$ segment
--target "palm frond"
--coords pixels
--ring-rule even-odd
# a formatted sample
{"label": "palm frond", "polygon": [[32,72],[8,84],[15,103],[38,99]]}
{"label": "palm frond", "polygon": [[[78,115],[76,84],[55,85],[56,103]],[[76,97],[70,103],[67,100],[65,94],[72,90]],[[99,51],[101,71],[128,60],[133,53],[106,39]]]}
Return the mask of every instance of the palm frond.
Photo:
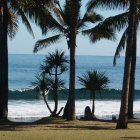
{"label": "palm frond", "polygon": [[96,26],[94,28],[82,31],[82,35],[90,37],[89,38],[91,43],[94,43],[102,39],[106,39],[114,41],[116,40],[116,36],[115,38],[116,35],[114,29],[106,27],[101,23],[102,24],[99,24]]}
{"label": "palm frond", "polygon": [[78,22],[77,29],[79,29],[77,30],[82,29],[88,25],[85,24],[92,23],[96,23],[103,20],[103,17],[100,15],[94,12],[95,11],[89,12],[87,11],[83,17],[81,21],[80,19]]}
{"label": "palm frond", "polygon": [[57,75],[59,75],[66,71],[67,71],[68,67],[66,64],[69,63],[68,58],[67,60],[67,56],[65,56],[65,52],[61,50],[60,51],[57,49],[56,48],[55,52],[51,53],[49,52],[47,57],[46,58],[44,62],[45,62],[45,64],[44,68],[42,66],[42,68],[47,70],[48,71],[50,71],[47,73],[51,73],[57,66]]}
{"label": "palm frond", "polygon": [[18,30],[18,20],[15,14],[9,9],[8,10],[8,28],[7,29],[9,38],[12,39],[14,38]]}
{"label": "palm frond", "polygon": [[129,12],[127,12],[114,16],[107,18],[102,22],[103,26],[105,26],[109,28],[113,28],[114,30],[118,30],[119,31],[127,27],[128,27],[128,18]]}
{"label": "palm frond", "polygon": [[29,22],[27,17],[26,17],[24,13],[20,7],[17,7],[17,14],[16,12],[17,16],[21,17],[23,24],[25,24],[26,27],[29,32],[33,37],[34,38],[35,38],[32,28]]}
{"label": "palm frond", "polygon": [[90,10],[97,8],[114,9],[124,9],[128,8],[129,4],[129,1],[131,0],[89,0],[89,2],[87,4],[87,9]]}
{"label": "palm frond", "polygon": [[33,52],[36,53],[40,50],[49,46],[52,44],[53,44],[59,41],[63,36],[61,33],[60,35],[56,35],[42,40],[38,40],[35,45],[34,48]]}
{"label": "palm frond", "polygon": [[46,92],[48,92],[48,91],[50,88],[50,84],[47,79],[48,78],[44,78],[46,77],[38,74],[36,76],[35,74],[36,81],[31,83],[32,85],[33,87],[34,85],[34,91],[37,92],[41,93],[42,94]]}
{"label": "palm frond", "polygon": [[128,36],[127,31],[128,33],[128,27],[123,34],[121,39],[118,45],[114,56],[113,64],[115,67],[116,63],[116,58],[120,57],[120,55],[121,51],[125,49],[126,45],[126,43]]}
{"label": "palm frond", "polygon": [[100,72],[94,71],[90,70],[92,71],[88,71],[80,77],[81,76],[78,76],[78,80],[83,87],[88,90],[92,90],[99,91],[103,89],[106,89],[108,87],[108,83],[110,82],[107,76],[106,76],[105,72]]}
{"label": "palm frond", "polygon": [[[50,3],[50,7],[52,8],[50,8],[56,16],[59,21],[63,24],[64,24],[64,21],[62,17],[58,8],[52,3]],[[59,2],[59,1],[58,0],[58,2]]]}

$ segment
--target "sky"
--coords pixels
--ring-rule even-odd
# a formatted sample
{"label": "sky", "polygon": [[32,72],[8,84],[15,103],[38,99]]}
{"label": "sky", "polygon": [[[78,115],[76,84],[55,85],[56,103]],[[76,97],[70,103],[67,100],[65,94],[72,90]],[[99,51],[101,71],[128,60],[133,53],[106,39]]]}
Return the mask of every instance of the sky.
{"label": "sky", "polygon": [[[11,54],[33,54],[33,48],[35,44],[35,42],[39,40],[39,39],[43,39],[49,37],[53,34],[49,34],[46,36],[42,36],[42,34],[40,28],[35,25],[34,23],[30,22],[34,33],[35,35],[35,39],[31,36],[24,25],[23,25],[21,21],[19,25],[19,30],[16,36],[12,41],[10,40],[8,40],[8,53]],[[94,44],[91,44],[88,38],[89,37],[84,37],[80,35],[77,38],[76,56],[77,55],[87,55],[106,56],[114,56],[116,48],[118,44],[120,39],[123,32],[119,32],[121,33],[117,33],[117,37],[116,35],[117,41],[115,41],[115,42],[103,39],[99,41]],[[55,50],[57,48],[59,48],[65,51],[67,56],[68,54],[69,56],[69,52],[65,38],[58,43],[52,45],[38,52],[37,54],[47,54],[47,52],[51,52]],[[116,15],[123,12],[124,11],[118,10],[107,11],[105,10],[100,9],[98,10],[94,10],[99,14],[100,14],[105,18]],[[82,0],[82,14],[84,14],[85,10],[85,6],[87,2],[86,0]],[[59,0],[61,5],[63,5],[65,0]],[[137,52],[137,55],[140,56],[139,46]],[[123,56],[125,55],[125,51],[123,51],[121,55]],[[138,47],[140,43],[140,42],[138,39]],[[94,25],[90,27],[94,27],[96,25]]]}

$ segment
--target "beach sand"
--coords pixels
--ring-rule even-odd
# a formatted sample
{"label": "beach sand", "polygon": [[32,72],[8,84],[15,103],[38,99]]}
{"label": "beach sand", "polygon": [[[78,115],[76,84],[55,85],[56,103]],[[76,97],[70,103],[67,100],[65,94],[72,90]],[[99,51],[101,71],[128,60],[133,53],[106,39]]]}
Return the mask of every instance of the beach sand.
{"label": "beach sand", "polygon": [[66,121],[65,119],[57,118],[53,118],[47,117],[49,118],[44,118],[38,121],[31,123],[17,123],[9,121],[6,122],[0,121],[0,140],[94,140],[106,140],[111,139],[109,140],[120,139],[127,139],[125,140],[131,139],[131,140],[135,139],[140,139],[140,120],[136,119],[130,120],[128,125],[128,129],[121,129],[117,130],[115,129],[116,125],[116,122],[108,121],[97,120],[95,121],[82,121],[78,120],[74,121]]}

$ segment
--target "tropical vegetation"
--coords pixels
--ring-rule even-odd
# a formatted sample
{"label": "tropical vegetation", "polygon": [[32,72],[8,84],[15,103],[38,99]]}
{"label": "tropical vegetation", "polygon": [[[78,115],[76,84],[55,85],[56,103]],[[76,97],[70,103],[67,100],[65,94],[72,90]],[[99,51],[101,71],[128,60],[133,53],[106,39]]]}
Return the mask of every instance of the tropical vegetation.
{"label": "tropical vegetation", "polygon": [[[64,72],[68,70],[67,62],[68,64],[69,62],[66,56],[65,57],[65,52],[61,50],[55,50],[55,52],[50,53],[50,51],[46,57],[45,62],[44,60],[44,65],[41,65],[41,73],[39,77],[39,75],[35,76],[37,80],[37,81],[32,83],[33,86],[35,86],[34,90],[41,93],[46,104],[51,114],[51,116],[57,116],[61,113],[62,109],[57,113],[58,107],[58,92],[57,94],[58,89],[62,89],[62,91],[65,87],[65,83],[64,80],[60,79],[61,78],[57,76],[59,76],[64,73]],[[55,106],[53,112],[50,108],[47,102],[45,95],[46,91],[48,94],[48,92],[53,94]]]}
{"label": "tropical vegetation", "polygon": [[[127,64],[127,68],[124,68],[124,78],[123,83],[124,81],[122,94],[123,94],[122,98],[122,102],[121,102],[123,107],[121,107],[119,120],[118,123],[117,128],[125,128],[127,127],[128,107],[128,96],[129,98],[129,117],[132,118],[133,116],[133,104],[134,92],[135,74],[136,56],[136,37],[137,31],[136,33],[137,27],[137,21],[138,23],[137,17],[139,6],[138,8],[139,2],[140,1],[136,1],[135,10],[135,12],[133,8],[133,16],[132,20],[130,17],[130,14],[132,14],[131,8],[131,1],[126,1],[122,0],[114,2],[115,1],[99,0],[100,1],[95,0],[91,0],[88,5],[88,8],[91,9],[97,7],[107,7],[110,9],[121,8],[125,9],[127,8],[129,9],[128,16],[129,14],[128,18],[126,17],[125,17],[125,20],[118,20],[118,22],[112,22],[115,26],[114,27],[116,28],[118,24],[116,26],[116,23],[118,23],[120,24],[119,29],[125,25],[124,22],[128,23],[128,25],[128,26],[125,31],[119,44],[116,52],[114,62],[115,62],[116,57],[119,56],[120,52],[125,45],[126,43],[126,46],[130,47],[130,44],[133,44],[131,47],[131,50],[128,55],[128,57],[126,53],[126,58],[125,62],[129,62],[129,66],[128,63],[125,63],[125,67]],[[129,76],[131,72],[131,79]],[[129,36],[130,34],[131,38],[130,40]],[[127,21],[126,19],[128,19],[128,21],[129,22],[125,22]],[[123,15],[122,13],[119,17]],[[133,23],[132,25],[131,21],[133,21]],[[131,26],[131,30],[130,32],[130,28]],[[126,48],[126,52],[127,54],[127,50]],[[129,33],[131,32],[132,34]],[[127,61],[130,60],[132,61]],[[133,30],[133,34],[132,32]],[[131,39],[131,43],[130,42]],[[136,19],[133,19],[134,18]],[[133,27],[132,26],[133,24]],[[124,111],[121,111],[122,110]]]}
{"label": "tropical vegetation", "polygon": [[34,51],[35,53],[42,49],[47,47],[59,41],[64,37],[65,37],[68,45],[68,49],[70,49],[70,75],[69,94],[69,111],[68,119],[70,120],[74,120],[75,118],[75,93],[75,54],[76,40],[76,36],[81,33],[82,35],[90,37],[89,38],[91,43],[94,43],[98,41],[103,38],[110,40],[116,40],[114,31],[111,27],[109,28],[108,28],[102,25],[104,24],[99,24],[96,26],[92,28],[88,29],[88,24],[91,24],[93,27],[93,24],[97,23],[103,20],[103,17],[92,10],[93,11],[88,11],[88,9],[86,9],[86,11],[83,17],[80,16],[81,1],[76,1],[72,2],[69,0],[67,0],[64,5],[64,6],[63,10],[62,8],[59,3],[60,2],[57,2],[58,6],[59,13],[60,13],[63,20],[56,20],[56,18],[52,15],[50,19],[51,23],[46,22],[46,18],[41,19],[40,24],[42,29],[42,33],[45,34],[47,33],[48,29],[52,31],[52,32],[59,33],[59,34],[53,36],[45,39],[38,40],[35,45],[34,47]]}
{"label": "tropical vegetation", "polygon": [[[88,36],[91,43],[94,43],[102,39],[102,38],[110,40],[116,40],[115,35],[115,30],[121,31],[119,30],[125,29],[119,44],[116,51],[114,59],[114,64],[116,63],[116,59],[120,54],[121,50],[126,46],[126,51],[124,71],[124,76],[122,90],[121,106],[120,111],[119,117],[116,128],[118,129],[127,128],[128,120],[128,113],[129,115],[128,107],[131,111],[130,116],[131,119],[133,116],[133,99],[134,95],[135,75],[136,59],[137,33],[139,17],[139,0],[120,0],[116,1],[112,0],[89,0],[87,6],[85,14],[82,17],[80,13],[81,7],[81,0],[66,0],[63,9],[57,0],[48,0],[44,1],[34,0],[0,0],[0,119],[7,119],[8,109],[7,104],[8,106],[8,50],[7,35],[12,39],[14,38],[18,29],[19,18],[21,18],[27,29],[31,34],[34,38],[34,34],[29,22],[28,19],[30,19],[36,23],[41,29],[44,36],[50,31],[57,34],[53,36],[42,40],[37,41],[34,47],[34,51],[35,53],[42,49],[47,47],[61,40],[63,37],[66,38],[68,49],[70,49],[70,78],[69,89],[68,110],[67,108],[68,113],[67,120],[76,120],[75,111],[75,61],[76,39],[77,35],[81,34],[85,36]],[[61,110],[57,113],[58,104],[58,100],[57,93],[58,88],[64,87],[64,81],[58,78],[60,74],[67,70],[67,66],[63,63],[68,63],[67,60],[58,61],[58,57],[62,58],[57,49],[56,55],[50,53],[46,60],[45,65],[41,65],[42,74],[36,76],[37,81],[33,83],[36,91],[41,92],[44,100],[52,116],[58,115]],[[90,90],[92,97],[93,101],[93,105],[92,112],[94,115],[94,108],[95,90],[99,91],[104,88],[105,88],[109,81],[107,77],[103,73],[99,73],[96,71],[88,71],[83,77],[79,77],[79,80],[84,87],[86,89]],[[103,21],[103,17],[95,12],[95,8],[101,8],[112,9],[124,9],[128,11],[113,17],[110,17]],[[55,107],[53,111],[49,108],[45,95],[50,89],[54,95]],[[96,22],[97,25],[93,27]],[[53,80],[53,74],[55,78]],[[101,79],[98,80],[99,76]]]}
{"label": "tropical vegetation", "polygon": [[[0,80],[0,118],[5,119],[7,119],[8,109],[7,105],[8,103],[8,47],[7,36],[9,36],[11,40],[12,39],[14,38],[18,30],[18,27],[19,19],[21,19],[23,23],[32,36],[34,37],[34,34],[28,19],[29,18],[33,20],[34,18],[35,23],[38,24],[38,20],[39,16],[44,15],[46,15],[46,10],[44,13],[44,7],[48,7],[48,5],[52,5],[50,6],[53,7],[53,3],[49,0],[45,1],[33,0],[25,1],[27,0],[0,0],[0,43],[0,62],[1,66],[0,73],[1,73]],[[44,6],[42,5],[45,4]]]}
{"label": "tropical vegetation", "polygon": [[107,88],[109,83],[109,79],[108,78],[105,74],[105,72],[96,71],[90,70],[92,71],[87,71],[85,75],[84,73],[81,77],[79,75],[78,78],[79,83],[85,88],[82,88],[82,90],[84,89],[85,91],[85,89],[90,91],[90,98],[92,101],[93,102],[92,107],[92,114],[94,117],[95,113],[94,115],[95,109],[95,102],[94,104],[95,98],[95,92],[101,93],[101,90],[103,90]]}

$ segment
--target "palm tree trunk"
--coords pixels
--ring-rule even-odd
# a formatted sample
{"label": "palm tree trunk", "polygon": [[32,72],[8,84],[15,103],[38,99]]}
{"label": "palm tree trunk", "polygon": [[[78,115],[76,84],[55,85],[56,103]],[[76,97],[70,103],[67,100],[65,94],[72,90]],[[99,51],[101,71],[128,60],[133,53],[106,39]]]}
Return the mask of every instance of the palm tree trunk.
{"label": "palm tree trunk", "polygon": [[52,116],[55,116],[57,111],[58,105],[58,101],[57,88],[57,67],[56,65],[55,74],[55,81],[54,94],[54,98],[55,106],[54,110],[52,114]]}
{"label": "palm tree trunk", "polygon": [[1,54],[2,58],[1,62],[3,63],[1,63],[2,69],[2,79],[1,83],[2,81],[1,88],[1,95],[0,110],[0,118],[5,119],[7,119],[8,111],[8,54],[7,39],[7,35],[8,19],[8,13],[7,4],[7,0],[4,0],[3,3],[3,46],[1,52],[2,50]]}
{"label": "palm tree trunk", "polygon": [[91,93],[93,97],[92,99],[93,101],[92,110],[92,114],[94,117],[95,107],[95,91],[94,90],[90,91],[93,93]]}
{"label": "palm tree trunk", "polygon": [[[136,23],[135,21],[134,30],[133,44],[132,55],[131,70],[130,78],[129,93],[128,108],[128,118],[131,119],[133,118],[133,102],[134,98],[135,84],[135,76],[136,62],[136,56],[137,42],[137,22]],[[137,13],[136,15],[136,21],[137,21]]]}
{"label": "palm tree trunk", "polygon": [[0,4],[0,103],[1,101],[1,49],[3,44],[2,41],[2,31],[3,27],[2,24],[3,26],[2,15],[2,11],[1,13],[2,8],[2,4]]}
{"label": "palm tree trunk", "polygon": [[129,21],[128,34],[127,46],[126,50],[125,63],[124,70],[123,87],[122,92],[121,105],[119,117],[116,128],[117,129],[127,128],[128,120],[128,102],[129,90],[130,74],[131,65],[132,53],[133,42],[134,32],[134,27],[135,19],[136,11],[135,13],[136,7],[136,3],[138,2],[131,0],[130,3]]}
{"label": "palm tree trunk", "polygon": [[69,103],[68,116],[67,120],[74,120],[76,119],[75,110],[75,52],[76,42],[77,26],[78,10],[78,0],[71,0],[72,4],[73,11],[72,16],[70,31],[70,78],[69,93]]}
{"label": "palm tree trunk", "polygon": [[45,96],[45,95],[44,91],[42,95],[43,95],[44,103],[45,101],[46,105],[52,115],[52,112],[49,106]]}

